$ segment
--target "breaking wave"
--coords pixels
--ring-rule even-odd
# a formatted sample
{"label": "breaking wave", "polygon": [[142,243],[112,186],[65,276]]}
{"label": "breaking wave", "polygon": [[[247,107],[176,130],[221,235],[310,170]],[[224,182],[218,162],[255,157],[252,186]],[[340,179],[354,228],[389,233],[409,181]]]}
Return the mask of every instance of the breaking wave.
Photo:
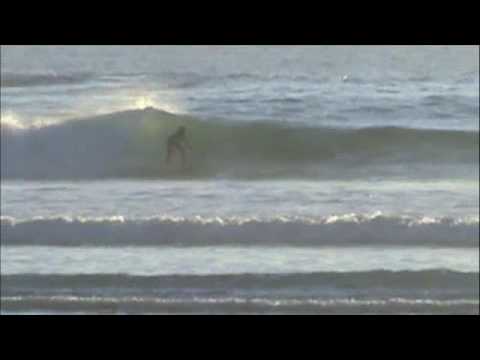
{"label": "breaking wave", "polygon": [[200,246],[223,245],[280,245],[303,246],[331,246],[396,245],[419,246],[474,247],[479,246],[479,226],[478,219],[469,219],[390,217],[379,214],[367,215],[348,214],[341,216],[331,216],[319,218],[278,217],[269,219],[245,218],[207,218],[201,217],[187,218],[162,216],[142,219],[126,219],[121,216],[106,218],[71,218],[65,217],[47,218],[41,217],[20,221],[10,217],[1,217],[1,245],[104,246]]}
{"label": "breaking wave", "polygon": [[[352,171],[355,177],[365,169],[416,164],[466,165],[473,169],[478,160],[479,131],[426,130],[388,127],[353,129],[339,129],[267,122],[222,122],[175,115],[151,108],[110,114],[87,119],[74,120],[42,127],[25,127],[7,123],[2,126],[1,178],[45,179],[70,178],[123,178],[214,177],[247,178],[315,177],[326,176],[340,177]],[[188,171],[181,171],[179,163],[167,166],[165,162],[166,138],[181,125],[186,126],[193,148],[190,155],[191,167]]]}

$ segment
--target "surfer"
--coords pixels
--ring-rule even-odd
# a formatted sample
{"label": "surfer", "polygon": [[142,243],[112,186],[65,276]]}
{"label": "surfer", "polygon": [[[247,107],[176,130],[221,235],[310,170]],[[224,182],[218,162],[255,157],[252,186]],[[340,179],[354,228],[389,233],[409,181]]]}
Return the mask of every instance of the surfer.
{"label": "surfer", "polygon": [[169,136],[167,142],[167,152],[166,163],[170,163],[173,155],[176,151],[180,152],[182,159],[182,165],[185,169],[186,161],[186,148],[192,150],[192,148],[186,137],[186,130],[184,126],[180,126],[175,133]]}

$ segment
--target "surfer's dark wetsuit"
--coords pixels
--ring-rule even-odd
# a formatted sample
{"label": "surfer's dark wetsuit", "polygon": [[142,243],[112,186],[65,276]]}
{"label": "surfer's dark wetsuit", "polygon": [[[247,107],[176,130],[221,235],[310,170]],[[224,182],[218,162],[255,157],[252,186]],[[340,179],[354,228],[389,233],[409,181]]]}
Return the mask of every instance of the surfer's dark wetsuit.
{"label": "surfer's dark wetsuit", "polygon": [[188,143],[186,136],[186,130],[184,126],[180,126],[176,132],[168,137],[167,144],[167,154],[166,163],[170,163],[173,155],[175,151],[180,152],[182,159],[182,164],[185,168],[186,160],[186,154],[185,147],[192,148]]}

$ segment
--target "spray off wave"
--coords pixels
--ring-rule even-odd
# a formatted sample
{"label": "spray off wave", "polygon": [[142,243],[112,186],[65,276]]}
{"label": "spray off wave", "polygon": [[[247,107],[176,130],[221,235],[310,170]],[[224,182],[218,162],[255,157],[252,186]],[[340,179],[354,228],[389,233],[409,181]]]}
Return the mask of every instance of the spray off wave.
{"label": "spray off wave", "polygon": [[[2,178],[46,179],[119,178],[167,178],[171,177],[204,178],[215,177],[248,178],[316,177],[327,176],[337,177],[348,176],[348,171],[375,167],[414,164],[465,164],[471,168],[478,162],[479,132],[408,129],[390,127],[355,129],[339,129],[278,124],[267,122],[223,122],[176,115],[150,108],[109,114],[88,119],[74,120],[42,127],[2,126]],[[169,166],[165,164],[166,138],[181,125],[186,126],[194,149],[190,155],[192,167],[188,172],[180,171],[179,166]]]}

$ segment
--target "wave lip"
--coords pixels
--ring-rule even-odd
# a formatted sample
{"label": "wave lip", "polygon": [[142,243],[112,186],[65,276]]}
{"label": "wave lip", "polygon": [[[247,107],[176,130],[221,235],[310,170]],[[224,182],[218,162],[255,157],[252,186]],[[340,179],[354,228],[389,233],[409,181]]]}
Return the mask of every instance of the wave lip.
{"label": "wave lip", "polygon": [[[425,130],[389,127],[354,129],[342,129],[311,127],[303,125],[288,125],[269,122],[222,122],[175,115],[153,109],[108,114],[88,119],[74,120],[42,127],[9,129],[2,126],[1,178],[44,179],[150,178],[205,178],[218,177],[251,178],[312,177],[329,176],[360,176],[368,166],[378,169],[384,166],[415,164],[437,165],[442,170],[446,164],[475,166],[478,161],[479,131]],[[186,127],[191,139],[193,150],[189,157],[192,164],[191,170],[185,173],[164,164],[167,137],[181,125]]]}
{"label": "wave lip", "polygon": [[280,217],[269,219],[243,218],[209,218],[197,217],[190,219],[164,216],[141,219],[127,219],[121,216],[106,218],[69,218],[65,217],[37,218],[20,221],[10,217],[1,217],[2,245],[11,246],[28,245],[75,246],[173,246],[248,245],[334,246],[399,245],[417,246],[479,247],[479,220],[468,221],[445,218],[427,218],[390,217],[379,214],[368,216],[351,214],[342,216],[331,216],[317,219]]}

